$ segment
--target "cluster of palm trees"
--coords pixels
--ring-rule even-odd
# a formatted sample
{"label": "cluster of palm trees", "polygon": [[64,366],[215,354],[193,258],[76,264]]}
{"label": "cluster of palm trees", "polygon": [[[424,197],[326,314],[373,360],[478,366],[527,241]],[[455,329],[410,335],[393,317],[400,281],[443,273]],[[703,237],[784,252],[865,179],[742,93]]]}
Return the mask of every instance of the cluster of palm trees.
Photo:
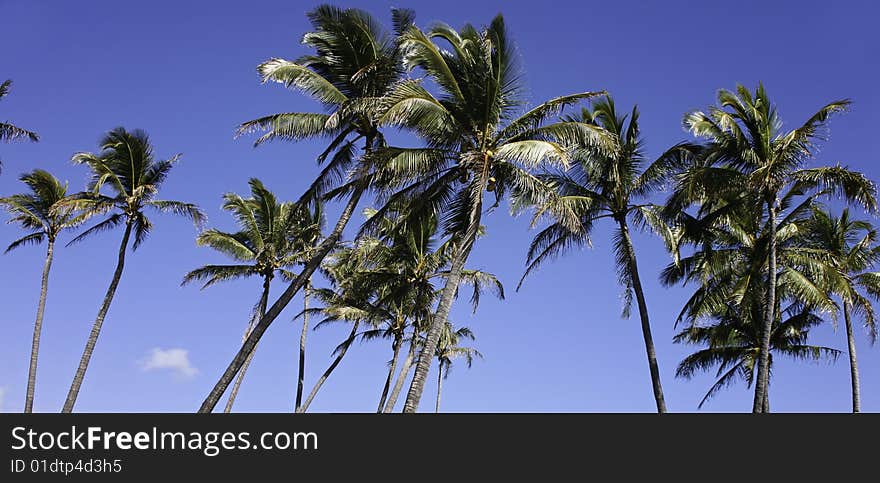
{"label": "cluster of palm trees", "polygon": [[46,171],[38,169],[19,177],[31,191],[0,199],[0,203],[11,215],[11,222],[18,224],[30,233],[10,244],[7,251],[26,244],[48,243],[32,346],[25,411],[31,412],[33,405],[38,353],[51,264],[53,259],[55,242],[62,232],[79,226],[95,217],[105,218],[72,238],[68,245],[76,243],[96,233],[124,226],[115,270],[97,314],[63,407],[63,412],[72,412],[106,316],[109,310],[124,269],[126,255],[129,248],[135,250],[145,241],[153,226],[145,211],[149,209],[185,216],[193,220],[197,226],[203,222],[204,214],[193,204],[156,198],[159,189],[177,160],[177,156],[164,160],[155,159],[147,133],[116,128],[106,134],[101,141],[99,153],[78,153],[73,156],[74,163],[87,166],[91,177],[86,190],[68,195],[68,186]]}
{"label": "cluster of palm trees", "polygon": [[[520,62],[501,14],[480,28],[468,24],[458,29],[439,22],[423,30],[410,10],[393,9],[390,31],[366,11],[323,5],[307,13],[312,28],[301,40],[312,52],[294,60],[273,58],[257,66],[261,78],[310,96],[323,108],[318,112],[280,112],[240,124],[237,135],[259,134],[255,142],[322,140],[321,172],[296,201],[282,202],[257,179],[250,180],[250,197],[226,193],[223,208],[234,216],[240,231],[204,230],[196,241],[230,257],[230,265],[205,265],[186,274],[183,283],[200,282],[205,287],[227,280],[258,276],[263,285],[237,353],[198,410],[210,413],[229,390],[225,410],[230,411],[260,339],[300,291],[304,294],[295,411],[304,413],[356,340],[390,342],[391,359],[379,390],[377,412],[393,412],[408,381],[403,412],[416,412],[433,362],[437,361],[437,412],[442,382],[457,357],[469,364],[482,354],[464,343],[475,338],[471,329],[455,326],[448,316],[463,284],[471,286],[474,311],[487,287],[503,299],[503,286],[492,274],[466,268],[471,251],[487,228],[485,215],[504,202],[516,213],[530,213],[534,226],[541,226],[528,248],[524,279],[542,264],[589,243],[595,226],[604,218],[613,229],[617,279],[624,292],[624,317],[636,301],[658,413],[667,410],[632,230],[648,230],[663,241],[672,259],[660,275],[662,283],[694,286],[676,322],[682,326],[674,341],[700,346],[676,368],[680,378],[717,367],[717,380],[700,404],[739,378],[754,388],[753,412],[768,412],[771,368],[774,354],[803,359],[837,358],[839,350],[808,344],[809,329],[844,315],[852,375],[853,411],[860,411],[854,318],[876,337],[872,299],[880,296],[880,272],[872,272],[880,254],[875,227],[844,209],[836,215],[826,206],[840,201],[873,214],[877,209],[875,185],[863,175],[841,166],[812,166],[817,142],[824,140],[830,116],[845,111],[850,101],[831,102],[794,130],[786,131],[763,86],[719,91],[716,106],[685,114],[684,125],[696,139],[674,145],[650,163],[644,152],[637,107],[619,113],[611,96],[601,89],[563,95],[526,108]],[[31,409],[39,338],[54,242],[61,231],[79,226],[99,214],[107,218],[73,239],[125,225],[117,265],[63,409],[71,412],[122,272],[127,250],[143,242],[152,225],[143,211],[150,208],[185,216],[201,227],[205,216],[192,204],[156,199],[157,191],[176,159],[156,161],[145,133],[118,128],[108,133],[98,154],[80,153],[73,160],[90,168],[93,177],[85,192],[68,194],[65,185],[40,169],[21,177],[32,192],[1,199],[15,221],[31,233],[9,247],[46,240],[48,248],[34,337],[26,410]],[[351,325],[332,361],[307,395],[304,390],[307,339],[312,317],[319,318],[315,328],[336,322]],[[326,231],[323,204],[336,199],[344,205],[330,232]],[[365,218],[354,238],[345,241],[342,234],[360,208]],[[399,131],[411,133],[413,146],[393,146],[385,135]],[[270,285],[279,278],[287,287],[270,305]],[[314,287],[316,271],[328,284]],[[359,207],[370,196],[376,209]]]}

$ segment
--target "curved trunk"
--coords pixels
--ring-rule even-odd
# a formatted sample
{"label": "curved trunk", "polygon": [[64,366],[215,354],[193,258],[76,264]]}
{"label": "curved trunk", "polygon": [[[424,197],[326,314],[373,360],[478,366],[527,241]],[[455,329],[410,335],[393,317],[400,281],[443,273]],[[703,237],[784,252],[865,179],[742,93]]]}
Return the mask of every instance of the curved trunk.
{"label": "curved trunk", "polygon": [[[228,398],[224,409],[224,413],[230,413],[236,398],[246,372],[254,356],[255,352],[253,350],[246,360],[238,375]],[[261,318],[265,313],[267,305],[271,280],[271,276],[264,277],[263,289],[260,300],[258,304],[258,317]],[[251,331],[250,325],[244,334],[243,343]]]}
{"label": "curved trunk", "polygon": [[305,402],[296,412],[303,413],[307,410],[317,393],[322,386],[341,361],[350,346],[353,343],[360,321],[354,323],[352,330],[338,354],[329,367],[322,375],[316,383]]}
{"label": "curved trunk", "polygon": [[442,385],[443,366],[442,362],[438,362],[438,370],[437,391],[435,407],[435,413],[439,413],[441,397]]}
{"label": "curved trunk", "polygon": [[39,349],[43,319],[48,287],[49,275],[53,259],[54,243],[54,239],[49,238],[47,245],[47,252],[41,279],[41,289],[34,328],[27,386],[25,407],[24,412],[30,414],[33,410],[37,366]]}
{"label": "curved trunk", "polygon": [[415,358],[416,344],[411,341],[407,357],[404,362],[393,387],[391,393],[386,402],[383,413],[391,413],[394,409],[413,362]]}
{"label": "curved trunk", "polygon": [[468,226],[461,241],[455,251],[447,279],[441,294],[440,301],[431,322],[421,353],[424,357],[420,355],[406,399],[403,412],[408,413],[416,412],[426,382],[432,359],[438,343],[442,328],[447,321],[461,278],[462,271],[472,248],[480,224],[482,205],[481,199],[471,208]]}
{"label": "curved trunk", "polygon": [[312,287],[311,282],[311,277],[306,282],[303,299],[304,310],[303,315],[303,324],[300,339],[298,369],[298,379],[295,406],[295,411],[301,407],[302,403],[302,396],[304,387],[305,353],[308,327],[309,325],[309,293]]}
{"label": "curved trunk", "polygon": [[636,296],[650,373],[655,401],[658,413],[666,413],[667,409],[661,383],[658,363],[650,325],[648,311],[638,270],[636,256],[626,221],[620,219],[619,224],[626,247],[632,277],[633,289]]}
{"label": "curved trunk", "polygon": [[396,370],[397,363],[399,358],[401,341],[402,338],[399,334],[395,336],[393,344],[393,355],[388,373],[383,388],[377,410],[377,413],[381,413],[385,405],[392,378]]}
{"label": "curved trunk", "polygon": [[339,219],[334,229],[317,248],[314,256],[307,262],[302,271],[290,284],[255,326],[214,387],[199,408],[198,413],[207,413],[212,411],[260,339],[271,324],[289,303],[299,290],[303,288],[323,260],[335,246],[341,237],[343,231],[351,217],[364,191],[364,187],[360,184],[352,194]]}
{"label": "curved trunk", "polygon": [[133,223],[131,218],[128,218],[122,241],[119,248],[117,265],[114,274],[92,328],[78,367],[67,396],[62,410],[63,414],[72,412],[88,366],[105,318],[113,299],[124,268],[126,252],[131,233]]}
{"label": "curved trunk", "polygon": [[851,319],[849,308],[849,303],[844,302],[844,316],[845,320],[848,345],[848,352],[850,365],[852,392],[852,403],[853,413],[860,413],[860,385],[854,334]]}
{"label": "curved trunk", "polygon": [[770,413],[769,396],[769,386],[767,391],[765,391],[762,408],[762,412],[765,413]]}
{"label": "curved trunk", "polygon": [[768,201],[769,246],[768,277],[768,285],[764,325],[761,336],[761,345],[759,355],[759,364],[755,387],[755,394],[753,402],[753,413],[763,412],[764,398],[768,388],[769,370],[769,355],[772,326],[775,314],[776,270],[776,252],[777,246],[776,211],[774,202]]}

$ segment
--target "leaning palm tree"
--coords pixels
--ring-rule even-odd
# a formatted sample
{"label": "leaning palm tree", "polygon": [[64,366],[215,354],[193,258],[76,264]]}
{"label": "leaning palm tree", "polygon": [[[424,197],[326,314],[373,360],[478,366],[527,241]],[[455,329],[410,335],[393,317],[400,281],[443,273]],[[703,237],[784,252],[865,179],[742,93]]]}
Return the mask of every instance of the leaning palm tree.
{"label": "leaning palm tree", "polygon": [[[299,263],[306,264],[311,258],[322,240],[325,222],[323,207],[323,202],[319,198],[305,209],[310,229],[299,237],[302,245],[301,250],[303,255]],[[300,334],[299,346],[297,386],[294,409],[302,405],[305,380],[305,371],[307,336],[310,327],[309,308],[313,282],[311,276],[306,280],[303,292],[303,321]]]}
{"label": "leaning palm tree", "polygon": [[821,209],[815,208],[810,220],[805,225],[804,235],[807,247],[812,247],[828,258],[830,263],[838,273],[834,280],[843,281],[831,289],[841,298],[847,338],[851,378],[853,412],[860,412],[860,385],[853,324],[851,319],[853,314],[861,315],[871,343],[875,342],[877,335],[874,310],[869,297],[877,300],[880,295],[880,273],[871,270],[880,258],[880,247],[876,246],[877,232],[870,222],[851,218],[848,209],[844,209],[840,215],[836,217]]}
{"label": "leaning palm tree", "polygon": [[[377,412],[392,411],[402,387],[401,381],[406,378],[414,356],[414,350],[424,342],[421,336],[439,294],[433,280],[449,276],[448,265],[455,248],[453,238],[441,243],[438,234],[439,223],[437,217],[430,214],[424,218],[415,220],[401,220],[387,217],[382,219],[379,234],[380,240],[370,258],[379,263],[371,273],[377,280],[377,285],[382,287],[378,303],[385,309],[388,316],[380,324],[361,333],[361,339],[383,338],[391,340],[392,356],[378,406]],[[484,288],[489,288],[500,300],[504,298],[503,286],[493,274],[477,270],[464,269],[461,273],[462,283],[472,286],[471,304],[475,313]],[[402,346],[409,342],[409,352],[398,374],[398,382],[391,390],[391,383],[400,358]],[[375,210],[367,210],[367,216],[375,216]]]}
{"label": "leaning palm tree", "polygon": [[[753,383],[761,349],[763,326],[763,311],[761,306],[756,304],[746,307],[736,304],[728,304],[723,310],[713,316],[712,324],[692,326],[674,336],[673,342],[707,346],[682,360],[676,370],[676,377],[689,379],[697,373],[717,366],[716,380],[699,403],[700,408],[722,389],[740,380],[744,380],[749,388]],[[822,323],[823,319],[804,306],[796,304],[783,310],[784,320],[775,320],[770,336],[770,359],[772,368],[773,354],[783,355],[798,360],[818,361],[824,359],[835,360],[839,354],[838,350],[822,346],[811,345],[807,343],[810,329]],[[763,412],[769,412],[769,391],[764,394],[762,405]],[[777,318],[781,312],[776,311]]]}
{"label": "leaning palm tree", "polygon": [[[68,413],[72,412],[105,318],[114,297],[124,268],[126,251],[133,235],[132,250],[136,250],[146,239],[154,226],[145,212],[147,208],[190,218],[198,228],[204,222],[205,216],[195,205],[186,202],[155,199],[158,192],[180,155],[164,160],[157,160],[153,153],[153,148],[146,133],[140,130],[127,131],[121,126],[108,132],[100,142],[101,151],[97,153],[81,152],[73,156],[74,163],[86,165],[92,171],[87,192],[80,194],[64,205],[80,209],[89,214],[102,214],[111,213],[106,219],[85,231],[69,243],[75,243],[93,234],[124,225],[124,230],[118,253],[116,267],[95,320],[61,412]],[[101,194],[105,187],[111,194]]]}
{"label": "leaning palm tree", "polygon": [[[326,137],[331,139],[327,148],[317,159],[324,164],[322,171],[301,197],[299,203],[307,203],[323,197],[348,197],[347,201],[333,229],[315,249],[307,263],[261,319],[200,407],[199,412],[211,412],[265,331],[298,292],[305,287],[314,272],[339,241],[362,196],[371,187],[374,159],[368,154],[386,143],[377,121],[378,101],[401,76],[400,51],[395,37],[388,34],[376,20],[365,11],[322,5],[307,14],[314,30],[303,35],[303,43],[314,49],[314,53],[292,61],[276,58],[259,65],[258,70],[264,82],[272,81],[300,91],[320,102],[329,113],[286,112],[262,117],[242,124],[238,133],[263,132],[256,144],[272,140],[297,140]],[[413,14],[407,10],[392,10],[395,29],[399,32],[412,22]]]}
{"label": "leaning palm tree", "polygon": [[[39,141],[39,137],[37,133],[20,128],[9,122],[0,122],[0,141],[8,142],[20,139],[27,139],[33,142]],[[6,80],[0,84],[0,99],[8,95],[11,88],[12,82],[11,80]]]}
{"label": "leaning palm tree", "polygon": [[737,86],[736,93],[721,89],[718,94],[718,106],[711,106],[707,112],[696,111],[685,115],[684,124],[695,135],[707,139],[708,143],[704,157],[696,168],[684,174],[673,198],[679,203],[676,209],[693,202],[698,198],[740,189],[752,194],[751,202],[757,206],[769,229],[769,238],[764,329],[755,387],[753,412],[761,412],[769,369],[769,354],[770,334],[777,291],[777,229],[780,192],[793,186],[806,191],[817,187],[838,194],[871,210],[877,207],[875,186],[862,175],[840,166],[806,168],[807,163],[814,155],[817,141],[823,138],[822,133],[831,115],[845,110],[851,102],[847,100],[835,101],[822,107],[798,128],[784,133],[778,112],[760,83],[754,94],[742,86]]}
{"label": "leaning palm tree", "polygon": [[441,334],[436,351],[435,356],[438,362],[438,369],[437,390],[435,406],[435,413],[440,413],[440,406],[442,387],[442,381],[447,378],[452,368],[454,359],[463,358],[466,363],[468,368],[470,368],[475,357],[482,358],[482,354],[476,349],[471,347],[461,346],[460,343],[465,339],[475,340],[474,334],[469,328],[465,327],[455,329],[448,321]]}
{"label": "leaning palm tree", "polygon": [[[657,222],[659,209],[646,200],[682,158],[684,147],[677,145],[647,167],[639,127],[639,111],[635,106],[629,116],[617,114],[614,102],[609,95],[595,103],[593,109],[583,108],[580,116],[565,118],[572,122],[581,122],[591,124],[607,132],[615,144],[613,152],[594,149],[588,145],[576,149],[570,169],[549,171],[538,175],[540,179],[554,190],[559,196],[535,205],[536,219],[545,214],[560,216],[538,234],[531,243],[527,256],[527,267],[523,279],[544,262],[560,255],[572,248],[589,245],[591,231],[598,220],[607,219],[615,223],[614,248],[619,283],[625,288],[623,315],[629,317],[633,296],[637,301],[657,411],[663,413],[666,409],[646,302],[630,232],[630,222],[643,225],[648,221]],[[575,213],[579,221],[572,230],[565,217]],[[522,199],[517,202],[525,206],[534,204],[532,200]]]}
{"label": "leaning palm tree", "polygon": [[55,242],[62,231],[72,228],[83,222],[85,217],[77,216],[77,211],[62,205],[67,198],[67,184],[62,182],[46,171],[38,169],[19,177],[21,181],[27,185],[31,192],[14,195],[0,199],[0,203],[11,216],[9,223],[15,223],[31,233],[11,243],[6,250],[6,253],[18,247],[29,244],[38,244],[46,240],[47,248],[41,281],[41,288],[34,327],[24,412],[29,413],[33,410],[37,365],[43,319],[48,288],[49,275],[53,259]]}
{"label": "leaning palm tree", "polygon": [[[388,412],[393,408],[413,358],[415,348],[421,346],[420,333],[440,293],[433,280],[448,277],[448,266],[452,249],[450,242],[438,243],[436,218],[430,217],[422,220],[411,220],[402,224],[392,219],[383,219],[380,237],[364,236],[355,241],[352,246],[340,250],[332,255],[330,264],[324,268],[332,287],[314,290],[315,295],[324,305],[310,310],[323,316],[316,328],[343,321],[352,325],[351,334],[336,348],[334,360],[315,385],[299,412],[306,411],[320,388],[340,362],[353,342],[359,339],[363,341],[390,339],[392,343],[392,358],[384,383],[377,412]],[[462,270],[463,283],[473,286],[471,301],[474,311],[478,307],[482,291],[489,288],[497,297],[504,299],[503,287],[494,275],[477,270]],[[398,375],[398,382],[389,396],[391,381],[405,342],[410,344],[409,354]],[[367,210],[368,216],[375,214],[374,210]]]}
{"label": "leaning palm tree", "polygon": [[[288,281],[295,277],[290,268],[303,261],[320,225],[315,225],[312,217],[305,207],[289,202],[279,202],[274,194],[266,188],[260,180],[253,178],[249,182],[252,197],[244,198],[234,193],[224,195],[223,209],[233,214],[240,228],[238,232],[231,233],[213,229],[206,230],[197,237],[197,245],[210,247],[234,259],[236,264],[206,265],[185,274],[183,285],[195,281],[203,282],[203,289],[220,282],[252,277],[259,277],[262,281],[262,290],[252,318],[252,324],[265,314],[272,281],[277,275]],[[241,369],[226,403],[224,412],[230,412],[254,353],[253,351]],[[253,325],[247,327],[244,336],[245,340]]]}
{"label": "leaning palm tree", "polygon": [[349,349],[356,339],[359,327],[363,324],[374,324],[386,316],[384,309],[376,304],[377,295],[379,291],[374,278],[370,276],[370,268],[373,264],[371,254],[375,245],[375,240],[361,240],[348,247],[341,247],[326,259],[322,268],[323,276],[331,283],[329,288],[313,288],[310,293],[322,306],[304,309],[299,315],[304,316],[309,313],[323,316],[314,329],[322,328],[333,323],[347,323],[351,325],[350,333],[336,348],[333,353],[334,358],[328,367],[317,380],[302,404],[298,404],[295,410],[298,414],[306,412],[319,391],[341,362]]}
{"label": "leaning palm tree", "polygon": [[[425,32],[413,26],[405,30],[401,40],[406,68],[423,71],[440,92],[435,97],[419,79],[401,81],[386,98],[381,123],[404,127],[416,133],[427,144],[426,148],[388,148],[379,152],[388,159],[385,165],[399,168],[376,177],[390,187],[403,186],[387,198],[387,204],[377,212],[379,217],[396,210],[410,213],[404,219],[421,210],[442,213],[444,234],[456,239],[456,251],[452,258],[450,270],[434,315],[407,395],[404,412],[416,412],[441,330],[449,315],[462,272],[480,227],[484,208],[484,191],[494,192],[497,204],[511,189],[539,192],[543,186],[529,171],[544,162],[564,164],[569,159],[565,146],[581,141],[609,145],[595,126],[576,122],[562,122],[544,125],[544,121],[566,107],[599,94],[588,92],[556,98],[545,102],[517,117],[523,106],[523,84],[514,49],[503,19],[499,14],[483,31],[466,24],[459,32],[442,23]],[[448,51],[435,41],[450,45]]]}

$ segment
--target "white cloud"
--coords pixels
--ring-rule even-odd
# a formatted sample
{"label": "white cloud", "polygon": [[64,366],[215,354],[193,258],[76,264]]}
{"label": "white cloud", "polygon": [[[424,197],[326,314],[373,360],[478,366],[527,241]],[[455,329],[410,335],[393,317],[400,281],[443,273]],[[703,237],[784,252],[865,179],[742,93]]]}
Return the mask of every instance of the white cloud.
{"label": "white cloud", "polygon": [[0,386],[0,411],[2,411],[4,406],[4,401],[7,390],[8,389],[4,386]]}
{"label": "white cloud", "polygon": [[188,354],[188,350],[177,348],[165,349],[155,348],[150,352],[149,356],[141,361],[141,367],[143,371],[162,370],[172,370],[176,375],[187,378],[191,378],[199,372],[197,368],[193,367],[189,360]]}

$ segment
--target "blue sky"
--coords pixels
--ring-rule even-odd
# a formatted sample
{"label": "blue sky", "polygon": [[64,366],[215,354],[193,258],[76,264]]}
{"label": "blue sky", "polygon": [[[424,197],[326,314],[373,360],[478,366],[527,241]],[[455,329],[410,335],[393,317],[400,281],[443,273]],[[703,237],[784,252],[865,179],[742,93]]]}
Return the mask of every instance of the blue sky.
{"label": "blue sky", "polygon": [[[183,153],[161,196],[198,203],[206,210],[211,227],[233,229],[231,218],[220,210],[221,195],[229,190],[246,194],[248,177],[258,177],[284,198],[295,199],[315,174],[320,143],[276,144],[253,149],[249,139],[232,139],[236,124],[272,112],[318,109],[310,100],[275,85],[260,85],[254,67],[270,57],[294,58],[306,52],[299,42],[312,2],[153,2],[143,3],[0,0],[4,48],[0,56],[0,79],[14,79],[13,93],[0,103],[0,117],[41,133],[41,143],[0,145],[2,195],[22,191],[16,175],[39,166],[82,189],[87,173],[68,161],[75,151],[94,150],[101,133],[118,125],[148,130],[160,157]],[[831,140],[823,145],[818,163],[842,162],[880,181],[880,146],[875,141],[880,109],[876,88],[880,42],[874,24],[880,10],[870,2],[582,2],[469,2],[447,1],[344,2],[339,5],[366,8],[384,20],[392,6],[415,8],[420,26],[436,21],[483,24],[501,10],[517,41],[533,102],[571,92],[608,89],[622,108],[639,104],[642,129],[651,157],[688,136],[680,126],[683,112],[711,104],[717,89],[763,82],[791,127],[830,100],[853,98],[853,111],[833,120]],[[475,316],[463,301],[453,311],[454,322],[473,328],[484,359],[468,370],[457,366],[444,385],[444,411],[653,411],[654,405],[638,319],[620,319],[621,293],[615,282],[608,226],[597,230],[593,249],[579,251],[543,268],[515,293],[530,235],[527,217],[513,218],[499,209],[485,220],[489,231],[472,256],[470,266],[497,273],[509,291],[506,302],[486,298]],[[178,286],[184,272],[203,264],[223,262],[221,256],[194,245],[195,229],[184,220],[156,215],[152,239],[130,256],[76,406],[79,411],[194,411],[235,352],[260,287],[256,279],[205,289]],[[37,411],[59,411],[111,272],[121,232],[110,232],[56,252],[45,319],[35,406]],[[28,247],[0,257],[0,411],[19,411],[23,404],[33,320],[44,248]],[[656,275],[669,260],[658,240],[639,234],[635,241],[652,321],[667,403],[671,411],[693,411],[712,379],[675,380],[673,369],[690,348],[672,344],[673,322],[689,290],[661,288]],[[291,320],[302,300],[298,297],[264,336],[235,405],[239,411],[289,411],[293,404],[299,323]],[[774,411],[848,411],[849,373],[843,357],[836,365],[777,361],[770,390]],[[313,403],[314,411],[369,411],[376,406],[391,348],[384,342],[355,345]],[[858,337],[864,411],[880,411],[880,350]],[[307,390],[329,362],[331,349],[346,335],[346,327],[331,327],[310,333]],[[741,384],[718,395],[704,411],[746,411],[752,396]],[[812,341],[845,350],[845,333],[828,325],[816,330]],[[157,348],[177,370],[146,367]],[[1,225],[0,240],[4,245],[21,235],[14,226]],[[421,409],[433,409],[434,385],[428,385]]]}

